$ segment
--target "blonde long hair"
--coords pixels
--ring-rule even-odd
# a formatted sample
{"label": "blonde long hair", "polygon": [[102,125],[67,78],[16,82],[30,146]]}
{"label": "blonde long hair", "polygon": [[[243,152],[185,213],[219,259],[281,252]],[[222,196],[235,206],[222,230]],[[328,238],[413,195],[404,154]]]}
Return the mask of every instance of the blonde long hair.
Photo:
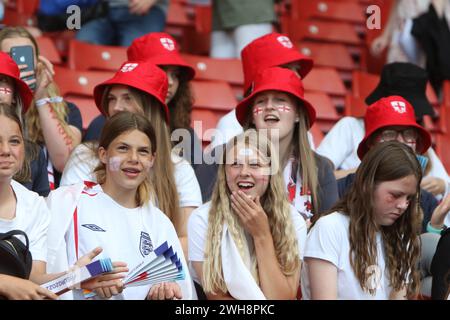
{"label": "blonde long hair", "polygon": [[[419,209],[420,203],[420,184],[422,177],[421,167],[414,153],[411,148],[397,141],[388,141],[373,146],[365,156],[356,173],[355,181],[349,191],[334,207],[324,214],[313,217],[314,222],[312,228],[320,217],[336,211],[342,212],[350,218],[349,230],[350,252],[350,259],[351,265],[362,289],[372,295],[376,293],[376,288],[371,287],[369,267],[377,264],[377,254],[376,235],[377,231],[381,232],[385,252],[386,266],[391,287],[395,290],[400,290],[407,286],[409,296],[414,296],[418,291],[420,279],[417,266],[420,255],[420,240],[419,236],[421,228],[422,216]],[[392,225],[378,227],[375,221],[374,212],[374,192],[379,184],[386,181],[392,181],[403,178],[413,174],[417,180],[416,195],[410,201],[408,208]]]}
{"label": "blonde long hair", "polygon": [[[156,195],[157,205],[159,209],[167,215],[178,231],[182,221],[179,205],[179,198],[175,181],[174,173],[175,169],[172,159],[170,136],[168,126],[166,122],[162,107],[158,101],[150,95],[127,85],[131,94],[143,111],[144,116],[149,120],[155,130],[156,138],[156,142],[158,149],[152,171],[152,184]],[[101,104],[105,114],[108,114],[108,96],[112,86],[108,86],[104,91]]]}
{"label": "blonde long hair", "polygon": [[[214,293],[218,291],[227,292],[227,288],[223,276],[221,249],[221,243],[224,223],[226,223],[233,238],[244,261],[250,261],[250,270],[255,280],[259,284],[258,268],[255,254],[251,251],[242,225],[238,217],[232,210],[230,200],[231,193],[226,180],[225,165],[228,152],[239,143],[244,143],[246,147],[252,147],[259,151],[260,156],[266,157],[272,168],[279,168],[278,155],[273,153],[274,148],[268,138],[254,130],[248,130],[233,139],[227,144],[223,157],[223,162],[219,165],[217,181],[213,192],[209,214],[205,253],[205,260],[203,264],[203,291]],[[276,255],[284,274],[291,275],[298,271],[300,264],[297,240],[291,216],[291,208],[287,198],[280,170],[276,170],[270,177],[268,188],[261,200],[262,205],[268,217],[271,233],[273,238]]]}
{"label": "blonde long hair", "polygon": [[[309,119],[306,110],[298,99],[290,94],[286,93],[292,96],[294,101],[297,101],[297,109],[299,121],[295,123],[293,139],[294,143],[293,143],[291,151],[293,155],[295,163],[298,167],[302,181],[302,186],[303,190],[309,191],[311,195],[313,207],[313,213],[315,214],[319,213],[319,206],[318,193],[319,191],[318,170],[316,162],[316,156],[310,145],[307,134],[310,127]],[[252,120],[252,112],[253,102],[247,112],[246,122],[244,124],[244,129],[252,128],[256,128]]]}
{"label": "blonde long hair", "polygon": [[[41,145],[45,144],[38,112],[37,108],[35,106],[33,100],[32,104],[25,115],[25,120],[27,136],[31,141]],[[27,38],[33,43],[36,57],[39,57],[39,50],[37,42],[31,34],[23,27],[7,27],[0,31],[0,48],[4,39]],[[68,105],[63,101],[61,102],[52,104],[52,110],[56,118],[59,122],[63,130],[72,141],[73,135],[66,120],[68,113]],[[59,90],[56,84],[53,82],[47,86],[47,90],[49,98],[60,96]],[[38,78],[40,73],[43,72],[45,67],[40,63],[35,66],[36,78]]]}

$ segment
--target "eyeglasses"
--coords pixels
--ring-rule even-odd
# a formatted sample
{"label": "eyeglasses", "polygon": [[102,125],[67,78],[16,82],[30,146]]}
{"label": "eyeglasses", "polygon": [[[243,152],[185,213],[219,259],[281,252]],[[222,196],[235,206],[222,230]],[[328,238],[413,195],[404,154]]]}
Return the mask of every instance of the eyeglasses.
{"label": "eyeglasses", "polygon": [[404,141],[409,143],[414,142],[416,141],[418,137],[418,133],[416,129],[414,129],[408,128],[410,129],[398,130],[389,129],[387,130],[383,130],[380,135],[380,139],[383,141],[390,141],[397,140],[399,135],[401,135]]}

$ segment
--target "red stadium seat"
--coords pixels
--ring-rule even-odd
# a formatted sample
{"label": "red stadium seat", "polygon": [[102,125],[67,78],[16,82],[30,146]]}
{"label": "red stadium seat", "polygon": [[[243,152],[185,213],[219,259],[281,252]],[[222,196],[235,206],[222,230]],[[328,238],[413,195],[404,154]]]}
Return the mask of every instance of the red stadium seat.
{"label": "red stadium seat", "polygon": [[365,115],[366,110],[367,106],[364,99],[359,97],[356,97],[350,93],[347,93],[345,98],[345,102],[344,115],[346,116],[350,116],[358,118],[363,118]]}
{"label": "red stadium seat", "polygon": [[355,64],[352,59],[352,58],[347,49],[344,45],[340,44],[319,43],[310,41],[301,41],[297,46],[301,53],[312,58],[314,61],[314,66],[329,67],[335,68],[339,70],[351,71],[355,69]]}
{"label": "red stadium seat", "polygon": [[306,91],[305,96],[306,100],[312,104],[316,111],[316,118],[317,116],[316,124],[322,132],[328,132],[333,126],[340,118],[332,101],[328,95],[324,93],[318,92],[312,92]]}
{"label": "red stadium seat", "polygon": [[55,45],[55,44],[51,38],[43,36],[44,37],[37,37],[36,39],[39,49],[40,54],[47,58],[48,60],[54,64],[58,64],[58,65],[62,64],[62,60],[60,55]]}
{"label": "red stadium seat", "polygon": [[194,18],[188,15],[188,7],[185,3],[175,2],[169,2],[168,12],[166,19],[166,25],[165,32],[172,34],[176,38],[182,40],[186,29],[194,29],[195,27]]}
{"label": "red stadium seat", "polygon": [[121,66],[121,64],[127,60],[126,47],[110,46],[105,46],[92,44],[75,40],[71,40],[69,45],[68,64],[69,68],[79,70],[92,70],[115,71]]}
{"label": "red stadium seat", "polygon": [[[450,151],[449,153],[448,148],[450,145],[450,134],[447,130],[446,134],[436,134],[435,136],[436,148],[436,152],[443,164],[447,171],[448,173],[450,170]],[[446,128],[450,128],[450,117],[445,115],[440,117],[445,123]],[[441,108],[442,109],[441,111],[447,112],[450,111],[446,108]]]}
{"label": "red stadium seat", "polygon": [[14,0],[12,1],[7,1],[6,6],[9,9],[16,11],[17,13],[24,14],[30,16],[34,15],[36,12],[38,8],[39,4],[39,0]]}
{"label": "red stadium seat", "polygon": [[202,80],[214,80],[225,81],[231,85],[236,97],[241,97],[243,93],[243,78],[242,65],[240,59],[216,59],[205,56],[183,54],[183,59],[193,67],[196,69],[196,75],[195,79]]}
{"label": "red stadium seat", "polygon": [[311,40],[325,42],[338,43],[357,46],[361,44],[361,42],[353,26],[350,24],[343,22],[324,21],[314,20],[304,21],[306,20],[288,19],[286,22],[290,38],[294,41],[305,40]]}
{"label": "red stadium seat", "polygon": [[191,81],[192,88],[195,100],[194,105],[195,108],[206,109],[214,111],[221,112],[225,113],[235,108],[237,104],[237,101],[231,88],[229,84],[223,81],[195,81]]}
{"label": "red stadium seat", "polygon": [[315,18],[327,20],[348,22],[356,24],[364,24],[366,20],[364,11],[364,7],[357,2],[353,1],[345,1],[315,0],[291,0],[291,10],[292,18],[302,19]]}
{"label": "red stadium seat", "polygon": [[5,8],[5,12],[4,17],[2,23],[8,26],[27,26],[31,27],[32,26],[36,27],[37,25],[37,20],[35,16],[30,14],[20,13],[14,10],[8,9],[10,8]]}
{"label": "red stadium seat", "polygon": [[211,32],[212,18],[212,6],[210,5],[195,5],[194,10],[195,28],[197,32],[205,34],[209,34]]}
{"label": "red stadium seat", "polygon": [[352,76],[352,89],[351,93],[347,94],[345,102],[344,115],[347,116],[360,117],[364,117],[367,106],[366,107],[365,98],[377,87],[379,80],[379,76],[377,75],[361,71],[353,71]]}
{"label": "red stadium seat", "polygon": [[54,79],[60,90],[60,94],[67,100],[76,104],[81,113],[83,122],[83,127],[87,128],[91,121],[100,113],[95,105],[93,97],[93,90],[96,85],[112,77],[115,74],[111,72],[89,71],[78,71],[56,66],[55,67],[55,74]]}
{"label": "red stadium seat", "polygon": [[196,79],[201,80],[216,80],[225,81],[233,85],[243,85],[243,78],[242,65],[240,59],[216,59],[205,56],[201,56],[184,54],[182,56],[185,61],[196,69]]}
{"label": "red stadium seat", "polygon": [[344,108],[346,89],[342,80],[339,75],[336,69],[330,68],[313,68],[312,70],[304,80],[304,84],[305,90],[310,91],[320,92],[328,94],[331,98],[337,110]]}

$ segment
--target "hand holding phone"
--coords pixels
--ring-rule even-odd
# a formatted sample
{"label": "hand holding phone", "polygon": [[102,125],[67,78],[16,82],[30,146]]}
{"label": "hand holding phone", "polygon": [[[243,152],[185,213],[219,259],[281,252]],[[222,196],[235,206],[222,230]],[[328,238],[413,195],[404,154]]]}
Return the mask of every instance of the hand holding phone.
{"label": "hand holding phone", "polygon": [[11,47],[10,54],[12,58],[18,65],[21,73],[20,75],[22,80],[27,83],[31,90],[35,91],[36,87],[36,78],[34,60],[34,55],[33,48],[30,44],[25,46],[19,46]]}

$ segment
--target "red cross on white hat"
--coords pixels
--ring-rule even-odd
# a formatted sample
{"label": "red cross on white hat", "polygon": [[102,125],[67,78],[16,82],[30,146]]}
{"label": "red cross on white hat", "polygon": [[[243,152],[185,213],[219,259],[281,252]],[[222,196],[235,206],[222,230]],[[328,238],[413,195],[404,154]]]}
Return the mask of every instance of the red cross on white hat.
{"label": "red cross on white hat", "polygon": [[293,47],[293,45],[289,38],[285,36],[280,36],[278,37],[277,38],[278,42],[280,42],[284,47],[289,48],[289,49]]}
{"label": "red cross on white hat", "polygon": [[402,101],[391,101],[391,105],[396,112],[401,113],[405,113],[406,111],[406,104]]}
{"label": "red cross on white hat", "polygon": [[130,72],[134,70],[138,65],[138,63],[126,63],[126,64],[122,66],[121,71],[122,72]]}
{"label": "red cross on white hat", "polygon": [[166,38],[160,38],[160,41],[164,48],[170,51],[176,50],[175,49],[175,45],[173,40],[165,37]]}

